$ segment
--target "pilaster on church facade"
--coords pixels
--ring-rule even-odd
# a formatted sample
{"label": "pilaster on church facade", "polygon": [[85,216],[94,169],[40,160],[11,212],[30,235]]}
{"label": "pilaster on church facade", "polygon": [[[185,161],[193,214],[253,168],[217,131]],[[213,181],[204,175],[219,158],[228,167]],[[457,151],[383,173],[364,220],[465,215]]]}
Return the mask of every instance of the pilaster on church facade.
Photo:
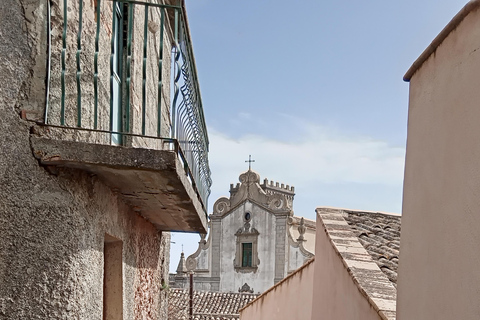
{"label": "pilaster on church facade", "polygon": [[[210,218],[208,235],[202,235],[197,251],[186,258],[187,272],[194,271],[194,290],[260,293],[266,290],[300,267],[313,256],[315,240],[315,222],[294,216],[293,205],[295,187],[266,179],[261,183],[259,174],[250,169],[239,176],[239,183],[230,185],[230,197],[220,197],[215,203]],[[171,287],[188,287],[188,282],[171,275]]]}

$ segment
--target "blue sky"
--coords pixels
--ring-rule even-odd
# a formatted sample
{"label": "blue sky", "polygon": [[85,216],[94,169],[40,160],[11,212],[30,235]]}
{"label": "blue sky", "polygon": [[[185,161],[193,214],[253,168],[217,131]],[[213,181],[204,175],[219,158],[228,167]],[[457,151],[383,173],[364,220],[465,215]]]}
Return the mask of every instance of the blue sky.
{"label": "blue sky", "polygon": [[[408,107],[408,84],[401,79],[406,71],[440,31],[467,2],[463,0],[341,1],[306,0],[302,1],[269,0],[243,1],[213,0],[187,0],[187,9],[203,103],[210,139],[210,165],[214,182],[209,202],[209,214],[214,202],[221,196],[228,196],[229,184],[238,182],[239,174],[249,168],[245,161],[250,153],[255,161],[252,168],[264,178],[295,186],[294,215],[315,219],[314,209],[319,206],[330,206],[401,213],[402,190]],[[193,253],[197,248],[198,235],[172,234],[171,273],[175,270],[183,243],[186,256]]]}

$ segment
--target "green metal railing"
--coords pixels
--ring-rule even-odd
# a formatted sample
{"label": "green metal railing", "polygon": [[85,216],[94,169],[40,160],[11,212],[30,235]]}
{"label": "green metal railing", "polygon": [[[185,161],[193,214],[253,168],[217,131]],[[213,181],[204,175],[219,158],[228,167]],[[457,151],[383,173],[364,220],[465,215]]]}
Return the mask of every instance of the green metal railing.
{"label": "green metal railing", "polygon": [[[125,145],[126,137],[142,137],[158,139],[172,144],[183,162],[186,170],[206,209],[212,181],[208,161],[208,138],[193,54],[184,8],[181,0],[176,4],[122,0],[95,0],[92,8],[83,0],[49,0],[49,10],[47,92],[44,121],[46,125],[58,126],[72,129],[108,133]],[[61,21],[52,19],[49,12],[54,9],[64,13]],[[61,38],[52,39],[53,29],[61,30]],[[95,22],[95,28],[91,29],[84,21]],[[171,105],[165,105],[171,94],[168,88],[172,88]],[[141,65],[141,75],[133,69],[134,62],[137,69]],[[167,113],[171,118],[167,121],[162,120]],[[172,56],[166,54],[166,48],[171,49]],[[75,62],[68,60],[75,54]],[[172,70],[172,78],[165,70]],[[142,88],[135,94],[135,86]],[[154,65],[155,71],[152,67],[152,60],[156,61]],[[92,34],[85,34],[87,28]],[[104,69],[108,62],[109,70]]]}

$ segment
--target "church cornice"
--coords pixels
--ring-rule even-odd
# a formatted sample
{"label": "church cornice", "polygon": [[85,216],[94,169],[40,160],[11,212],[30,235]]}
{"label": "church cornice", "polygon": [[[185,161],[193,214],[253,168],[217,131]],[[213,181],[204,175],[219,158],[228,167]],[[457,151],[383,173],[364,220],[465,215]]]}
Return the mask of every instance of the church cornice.
{"label": "church cornice", "polygon": [[259,206],[272,213],[283,212],[292,212],[292,205],[294,193],[294,188],[293,187],[281,185],[281,187],[276,183],[274,187],[273,181],[269,184],[267,179],[264,180],[264,184],[260,186],[260,178],[259,174],[251,170],[240,174],[239,179],[240,183],[235,188],[231,184],[230,194],[230,198],[224,197],[219,198],[214,204],[212,216],[218,216],[223,217],[225,216],[247,200]]}
{"label": "church cornice", "polygon": [[[215,207],[219,201],[223,199],[229,201],[229,198],[223,197],[218,199],[214,206],[214,213],[209,216],[211,220],[218,219],[223,219],[245,203],[249,202],[255,205],[276,216],[289,216],[293,215],[293,210],[289,208],[285,209],[278,209],[275,211],[270,207],[256,201],[252,199],[246,199],[232,207],[228,206],[229,209],[225,211],[215,211]],[[228,203],[222,202],[222,206]]]}
{"label": "church cornice", "polygon": [[302,218],[304,219],[304,223],[305,227],[309,230],[316,230],[316,221],[308,219],[306,219],[302,217],[295,216],[291,216],[288,221],[288,224],[294,227],[297,226],[299,226]]}

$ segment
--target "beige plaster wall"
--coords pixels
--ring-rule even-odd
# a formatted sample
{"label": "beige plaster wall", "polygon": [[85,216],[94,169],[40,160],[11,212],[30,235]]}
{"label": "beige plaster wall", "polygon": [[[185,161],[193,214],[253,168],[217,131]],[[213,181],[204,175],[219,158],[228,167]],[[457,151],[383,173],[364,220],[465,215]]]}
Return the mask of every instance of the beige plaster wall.
{"label": "beige plaster wall", "polygon": [[381,318],[358,288],[343,263],[340,256],[335,250],[319,218],[317,216],[314,271],[313,290],[313,299],[310,319],[315,320],[379,320]]}
{"label": "beige plaster wall", "polygon": [[411,78],[402,223],[402,233],[399,269],[397,315],[400,320],[420,319],[425,320],[480,319],[480,280],[478,247],[480,243],[480,121],[480,11],[476,8],[455,28]]}
{"label": "beige plaster wall", "polygon": [[305,266],[289,276],[260,296],[245,308],[240,311],[240,320],[271,319],[281,320],[300,319],[310,319],[312,303],[313,282],[314,270],[314,265],[313,261],[309,261]]}

